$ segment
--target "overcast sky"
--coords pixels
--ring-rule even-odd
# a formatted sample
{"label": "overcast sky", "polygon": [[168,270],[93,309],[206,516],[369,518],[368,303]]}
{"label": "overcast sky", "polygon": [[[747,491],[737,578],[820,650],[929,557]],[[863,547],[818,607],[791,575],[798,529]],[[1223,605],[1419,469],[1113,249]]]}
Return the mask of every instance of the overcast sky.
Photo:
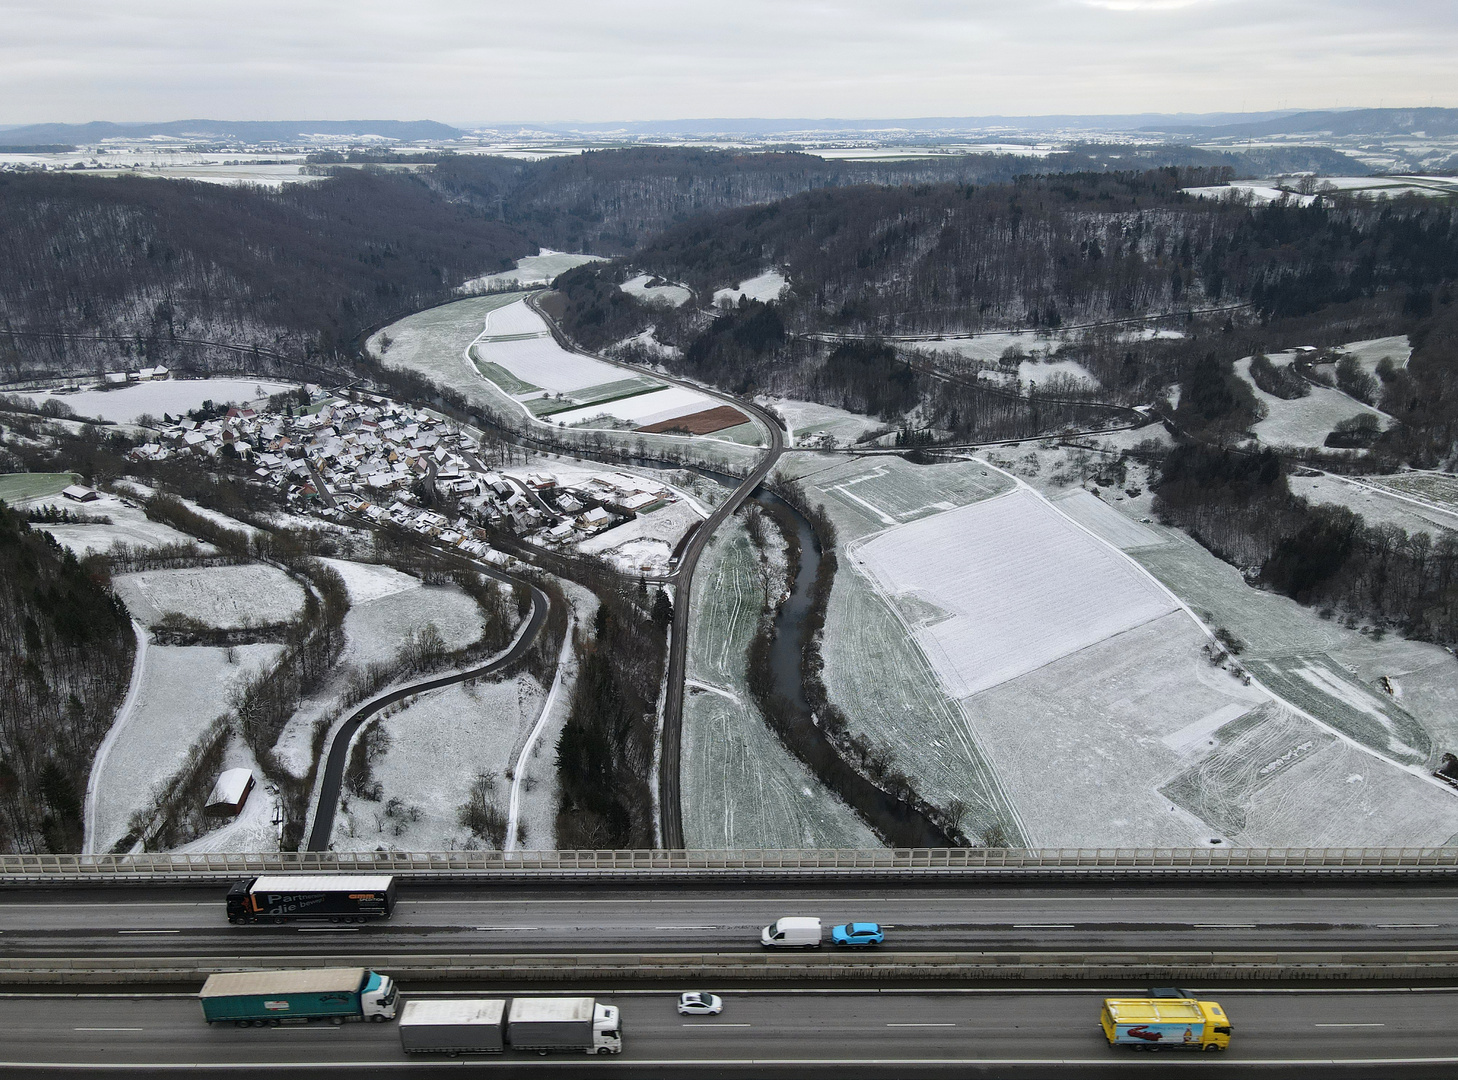
{"label": "overcast sky", "polygon": [[887,117],[1256,110],[1345,106],[1458,105],[1458,3],[1453,0],[711,0],[352,0],[0,0],[0,124],[183,119],[432,119],[459,124],[523,120],[633,120],[706,117]]}

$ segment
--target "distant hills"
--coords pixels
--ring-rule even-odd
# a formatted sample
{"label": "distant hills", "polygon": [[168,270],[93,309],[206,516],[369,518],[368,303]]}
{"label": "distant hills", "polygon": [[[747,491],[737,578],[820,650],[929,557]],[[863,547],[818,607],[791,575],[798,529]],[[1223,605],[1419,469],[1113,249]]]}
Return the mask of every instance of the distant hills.
{"label": "distant hills", "polygon": [[340,121],[224,121],[197,119],[154,123],[128,123],[94,122],[83,124],[38,124],[0,129],[0,146],[36,146],[48,144],[80,145],[93,144],[108,139],[144,139],[156,137],[211,143],[254,145],[271,143],[293,145],[336,139],[377,138],[400,142],[437,141],[460,138],[465,132],[435,121],[352,120]]}
{"label": "distant hills", "polygon": [[1255,137],[1279,135],[1328,134],[1335,136],[1389,136],[1419,134],[1429,137],[1458,135],[1458,109],[1440,108],[1413,108],[1409,109],[1361,109],[1334,111],[1305,111],[1272,118],[1247,117],[1235,122],[1173,124],[1156,122],[1141,126],[1140,130],[1170,134],[1186,134],[1204,137]]}

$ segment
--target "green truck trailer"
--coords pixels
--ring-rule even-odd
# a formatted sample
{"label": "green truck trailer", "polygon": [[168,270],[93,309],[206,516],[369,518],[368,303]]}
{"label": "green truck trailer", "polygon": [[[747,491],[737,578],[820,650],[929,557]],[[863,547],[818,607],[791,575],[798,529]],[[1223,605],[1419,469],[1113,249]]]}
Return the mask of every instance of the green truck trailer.
{"label": "green truck trailer", "polygon": [[338,1024],[348,1021],[386,1022],[396,1016],[398,992],[392,979],[361,967],[219,973],[209,976],[199,996],[205,1018],[209,1024],[231,1022],[241,1027],[264,1026],[325,1020]]}

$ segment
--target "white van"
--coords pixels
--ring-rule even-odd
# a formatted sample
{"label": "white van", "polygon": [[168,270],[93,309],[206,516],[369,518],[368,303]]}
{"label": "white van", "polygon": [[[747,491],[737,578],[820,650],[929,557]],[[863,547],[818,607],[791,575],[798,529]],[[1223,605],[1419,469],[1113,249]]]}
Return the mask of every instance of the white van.
{"label": "white van", "polygon": [[764,928],[761,935],[761,945],[768,947],[802,947],[807,948],[818,947],[821,943],[821,919],[813,917],[784,917]]}

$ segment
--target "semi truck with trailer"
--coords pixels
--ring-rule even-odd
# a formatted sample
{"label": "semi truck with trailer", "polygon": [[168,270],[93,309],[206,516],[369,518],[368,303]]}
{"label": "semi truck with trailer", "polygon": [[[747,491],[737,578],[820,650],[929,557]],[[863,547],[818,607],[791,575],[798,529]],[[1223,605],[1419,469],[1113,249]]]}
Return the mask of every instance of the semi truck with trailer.
{"label": "semi truck with trailer", "polygon": [[263,876],[237,882],[230,889],[225,903],[229,923],[284,922],[297,919],[318,919],[339,922],[359,922],[389,918],[395,903],[395,884],[393,876],[323,874],[319,875],[281,875]]}
{"label": "semi truck with trailer", "polygon": [[210,975],[198,997],[207,1023],[231,1022],[240,1027],[258,1027],[323,1020],[339,1024],[349,1021],[385,1022],[395,1017],[399,995],[392,979],[364,968],[324,968],[312,969],[217,973]]}
{"label": "semi truck with trailer", "polygon": [[416,1000],[406,1003],[400,1022],[401,1045],[406,1052],[459,1054],[476,1053],[499,1053],[509,1048],[546,1054],[555,1051],[600,1054],[621,1052],[621,1033],[619,1009],[596,1002],[593,997],[537,998],[520,997],[512,999],[474,999]]}
{"label": "semi truck with trailer", "polygon": [[1188,998],[1149,997],[1105,1000],[1101,1017],[1101,1027],[1110,1046],[1127,1046],[1146,1049],[1170,1047],[1223,1052],[1229,1045],[1233,1028],[1219,1003]]}

